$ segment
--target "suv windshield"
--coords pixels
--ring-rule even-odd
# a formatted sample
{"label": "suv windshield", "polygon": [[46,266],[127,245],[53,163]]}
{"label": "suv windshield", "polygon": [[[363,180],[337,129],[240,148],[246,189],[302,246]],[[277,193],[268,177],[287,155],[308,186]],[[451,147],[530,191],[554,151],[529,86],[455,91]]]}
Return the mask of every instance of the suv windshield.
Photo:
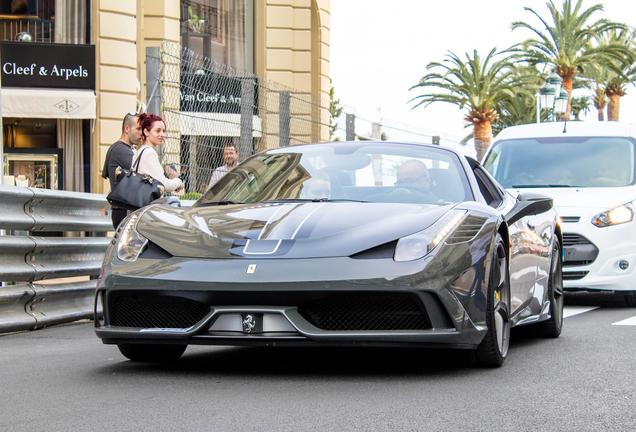
{"label": "suv windshield", "polygon": [[206,192],[196,205],[217,205],[271,201],[351,201],[430,204],[441,205],[474,199],[464,170],[457,155],[451,151],[416,145],[389,143],[350,144],[346,143],[326,143],[272,150],[258,154],[245,161],[232,170]]}
{"label": "suv windshield", "polygon": [[529,138],[499,141],[495,143],[483,165],[505,188],[558,187],[619,187],[634,184],[634,162],[635,158],[634,141],[628,138],[616,137],[577,137],[575,138]]}

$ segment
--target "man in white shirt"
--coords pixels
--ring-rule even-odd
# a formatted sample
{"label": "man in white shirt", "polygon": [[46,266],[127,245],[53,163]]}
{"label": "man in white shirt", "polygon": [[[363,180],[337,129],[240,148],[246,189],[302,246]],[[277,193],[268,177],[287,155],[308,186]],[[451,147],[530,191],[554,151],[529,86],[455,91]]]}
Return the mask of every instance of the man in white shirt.
{"label": "man in white shirt", "polygon": [[214,169],[207,188],[208,190],[215,184],[224,176],[236,166],[239,158],[239,153],[237,148],[233,143],[229,143],[224,146],[223,151],[223,157],[224,165],[218,167]]}

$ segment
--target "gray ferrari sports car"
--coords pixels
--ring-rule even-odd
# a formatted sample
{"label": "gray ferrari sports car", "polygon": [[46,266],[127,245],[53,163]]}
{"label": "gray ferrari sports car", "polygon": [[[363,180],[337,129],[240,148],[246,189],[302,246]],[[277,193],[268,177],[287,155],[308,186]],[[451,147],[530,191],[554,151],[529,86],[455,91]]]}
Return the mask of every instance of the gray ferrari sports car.
{"label": "gray ferrari sports car", "polygon": [[189,344],[242,345],[366,345],[379,346],[412,345],[474,350],[476,359],[485,366],[501,366],[508,353],[511,326],[531,325],[539,336],[556,337],[561,333],[563,304],[561,232],[551,199],[535,194],[511,196],[476,161],[439,146],[386,142],[349,142],[295,146],[266,151],[244,161],[215,184],[190,208],[155,203],[131,214],[120,226],[107,253],[96,293],[96,312],[102,307],[104,317],[96,320],[96,334],[106,344],[117,344],[124,357],[139,361],[164,361],[179,358]]}

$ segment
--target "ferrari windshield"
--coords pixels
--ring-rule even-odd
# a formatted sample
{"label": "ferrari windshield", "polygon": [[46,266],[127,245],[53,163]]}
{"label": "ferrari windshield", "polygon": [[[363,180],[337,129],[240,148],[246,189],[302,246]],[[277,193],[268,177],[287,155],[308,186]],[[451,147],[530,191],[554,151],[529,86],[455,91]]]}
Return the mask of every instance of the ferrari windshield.
{"label": "ferrari windshield", "polygon": [[435,204],[442,205],[474,199],[464,170],[457,155],[447,150],[411,144],[381,143],[326,143],[277,149],[255,155],[237,166],[206,192],[196,205],[205,205],[275,201],[350,201]]}
{"label": "ferrari windshield", "polygon": [[616,137],[578,137],[573,138],[533,138],[506,140],[496,143],[484,163],[484,167],[506,188],[557,187],[618,187],[634,184],[634,164],[635,159],[634,142],[628,138]]}

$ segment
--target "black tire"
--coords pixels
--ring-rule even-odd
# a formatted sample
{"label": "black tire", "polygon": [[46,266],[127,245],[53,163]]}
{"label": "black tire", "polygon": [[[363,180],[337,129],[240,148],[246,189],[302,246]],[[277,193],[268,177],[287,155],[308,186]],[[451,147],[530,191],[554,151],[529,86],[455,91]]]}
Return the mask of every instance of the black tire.
{"label": "black tire", "polygon": [[488,329],[487,333],[475,352],[475,358],[479,366],[486,367],[498,367],[502,365],[507,357],[510,338],[510,287],[507,250],[501,236],[497,234],[494,245],[493,254],[488,284],[487,301],[486,321]]}
{"label": "black tire", "polygon": [[624,295],[624,299],[627,307],[636,307],[636,291],[633,291]]}
{"label": "black tire", "polygon": [[180,358],[187,347],[187,345],[172,345],[150,344],[117,344],[120,351],[124,356],[132,361],[141,362],[148,362],[157,363],[174,361]]}
{"label": "black tire", "polygon": [[549,338],[556,338],[560,336],[562,330],[563,318],[564,294],[562,276],[562,259],[560,242],[556,240],[553,245],[550,272],[550,278],[548,286],[548,296],[550,303],[550,318],[544,321],[537,323],[535,328],[538,336]]}

